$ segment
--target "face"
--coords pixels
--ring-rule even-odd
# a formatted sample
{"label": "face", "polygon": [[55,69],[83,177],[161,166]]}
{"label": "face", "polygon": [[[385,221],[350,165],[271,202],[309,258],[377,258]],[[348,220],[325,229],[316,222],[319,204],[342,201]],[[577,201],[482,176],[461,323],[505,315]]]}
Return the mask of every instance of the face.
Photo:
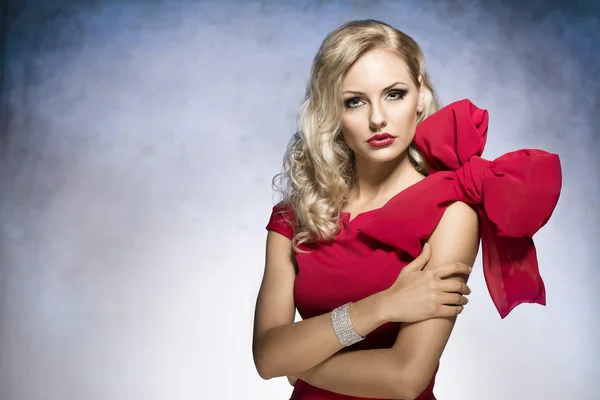
{"label": "face", "polygon": [[371,50],[356,61],[348,71],[342,82],[342,96],[344,104],[342,123],[342,133],[345,140],[357,157],[374,162],[383,162],[392,160],[403,154],[413,139],[417,123],[417,113],[423,110],[423,92],[414,83],[408,68],[404,61],[383,50]]}

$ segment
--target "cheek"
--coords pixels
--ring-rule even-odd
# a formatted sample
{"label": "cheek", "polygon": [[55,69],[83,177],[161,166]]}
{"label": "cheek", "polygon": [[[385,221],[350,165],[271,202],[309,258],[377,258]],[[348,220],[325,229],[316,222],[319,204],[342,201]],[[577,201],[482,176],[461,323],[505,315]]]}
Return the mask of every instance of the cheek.
{"label": "cheek", "polygon": [[355,139],[351,132],[346,128],[344,127],[342,130],[342,136],[344,140],[349,147],[354,150],[354,147]]}
{"label": "cheek", "polygon": [[355,141],[360,131],[360,123],[356,117],[344,116],[342,119],[342,132],[347,142]]}
{"label": "cheek", "polygon": [[417,117],[417,109],[411,105],[411,107],[396,107],[392,113],[393,117],[392,118],[395,126],[399,128],[408,128],[416,126]]}
{"label": "cheek", "polygon": [[360,140],[359,136],[356,131],[357,130],[352,130],[345,126],[342,130],[342,138],[343,136],[345,142],[348,146],[353,152],[360,152]]}

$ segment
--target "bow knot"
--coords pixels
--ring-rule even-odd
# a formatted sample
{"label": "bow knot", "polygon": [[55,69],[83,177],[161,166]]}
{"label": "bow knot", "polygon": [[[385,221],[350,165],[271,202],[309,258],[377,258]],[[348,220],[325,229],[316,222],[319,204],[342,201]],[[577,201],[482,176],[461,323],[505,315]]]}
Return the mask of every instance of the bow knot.
{"label": "bow knot", "polygon": [[481,158],[477,156],[473,156],[469,161],[457,169],[455,173],[456,175],[455,187],[457,194],[457,199],[470,204],[478,204],[483,202],[483,190],[485,177],[491,168],[492,162]]}

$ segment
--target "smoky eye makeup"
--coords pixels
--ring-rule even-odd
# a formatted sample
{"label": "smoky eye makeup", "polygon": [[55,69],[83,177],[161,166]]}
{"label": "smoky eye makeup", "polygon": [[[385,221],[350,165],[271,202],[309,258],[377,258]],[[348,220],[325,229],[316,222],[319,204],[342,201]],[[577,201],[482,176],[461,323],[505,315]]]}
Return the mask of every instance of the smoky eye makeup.
{"label": "smoky eye makeup", "polygon": [[405,98],[408,92],[408,90],[404,89],[393,89],[388,93],[388,97],[393,97],[392,101],[393,100],[396,100]]}
{"label": "smoky eye makeup", "polygon": [[[386,96],[386,99],[393,101],[398,100],[404,99],[409,91],[405,89],[391,89]],[[364,101],[359,97],[354,97],[345,99],[343,103],[345,108],[356,108],[360,106]]]}
{"label": "smoky eye makeup", "polygon": [[344,107],[347,108],[355,108],[359,106],[361,104],[362,100],[358,97],[354,97],[344,100]]}

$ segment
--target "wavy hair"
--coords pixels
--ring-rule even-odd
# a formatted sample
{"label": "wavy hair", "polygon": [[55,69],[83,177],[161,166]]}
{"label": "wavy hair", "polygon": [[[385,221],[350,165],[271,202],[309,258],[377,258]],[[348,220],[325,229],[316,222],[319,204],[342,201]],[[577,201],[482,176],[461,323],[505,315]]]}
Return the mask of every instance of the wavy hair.
{"label": "wavy hair", "polygon": [[[405,62],[416,86],[423,85],[424,97],[424,109],[417,117],[417,125],[439,109],[440,105],[425,68],[424,58],[421,48],[411,37],[387,24],[376,20],[358,20],[343,24],[326,37],[314,58],[305,97],[298,112],[298,129],[289,142],[285,153],[282,171],[273,178],[273,188],[283,194],[281,205],[288,221],[294,228],[293,247],[296,252],[304,253],[298,246],[304,243],[308,244],[333,240],[340,230],[339,221],[340,211],[349,197],[354,177],[354,154],[341,135],[343,104],[341,89],[342,81],[349,68],[363,55],[370,50],[381,49],[389,52]],[[427,163],[419,151],[412,142],[408,149],[408,155],[411,162],[420,173],[427,174]],[[419,75],[422,80],[419,84]]]}

